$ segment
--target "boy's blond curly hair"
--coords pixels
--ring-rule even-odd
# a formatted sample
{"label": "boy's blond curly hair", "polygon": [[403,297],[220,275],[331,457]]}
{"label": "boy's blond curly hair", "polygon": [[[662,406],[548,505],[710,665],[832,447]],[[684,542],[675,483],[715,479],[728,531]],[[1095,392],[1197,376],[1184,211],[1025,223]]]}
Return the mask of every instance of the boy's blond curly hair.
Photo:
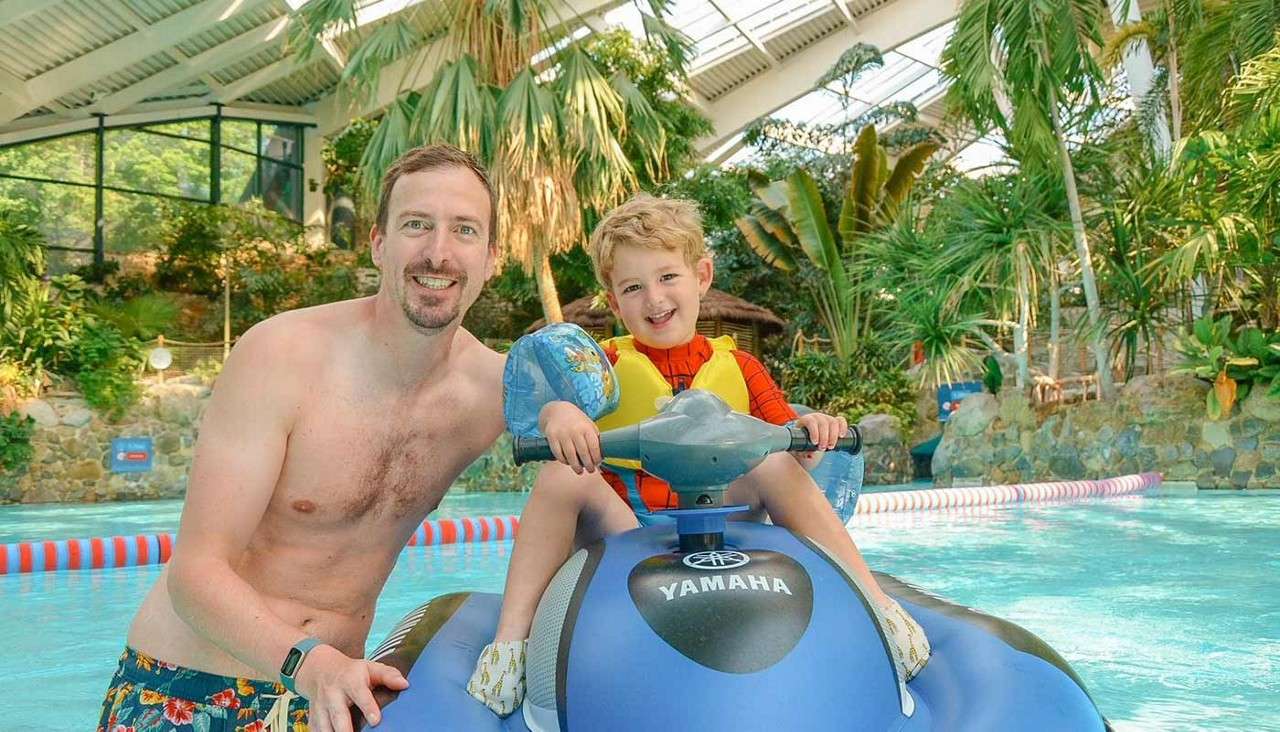
{"label": "boy's blond curly hair", "polygon": [[598,281],[607,288],[611,287],[611,276],[616,249],[621,246],[632,246],[680,252],[691,267],[709,254],[703,237],[702,220],[697,204],[689,200],[673,198],[659,198],[642,192],[610,211],[597,226],[591,236],[587,247]]}

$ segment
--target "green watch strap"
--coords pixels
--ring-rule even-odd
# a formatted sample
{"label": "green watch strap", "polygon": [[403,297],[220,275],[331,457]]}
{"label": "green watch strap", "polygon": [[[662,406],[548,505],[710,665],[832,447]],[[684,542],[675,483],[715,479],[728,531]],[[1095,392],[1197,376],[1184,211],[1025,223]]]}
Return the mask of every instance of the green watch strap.
{"label": "green watch strap", "polygon": [[310,651],[324,642],[314,637],[308,637],[301,640],[291,648],[282,664],[280,671],[281,682],[290,693],[298,694],[295,685],[295,680],[298,672]]}

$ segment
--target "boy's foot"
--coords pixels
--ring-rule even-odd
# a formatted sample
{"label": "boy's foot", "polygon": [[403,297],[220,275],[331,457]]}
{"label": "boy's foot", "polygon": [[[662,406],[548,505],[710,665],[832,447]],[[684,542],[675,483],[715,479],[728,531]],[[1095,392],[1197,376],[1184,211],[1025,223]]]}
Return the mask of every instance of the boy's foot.
{"label": "boy's foot", "polygon": [[519,707],[525,694],[525,658],[526,640],[512,641],[496,641],[486,646],[479,656],[475,670],[466,687],[469,694],[501,717],[506,717]]}
{"label": "boy's foot", "polygon": [[931,654],[931,647],[922,627],[893,598],[887,598],[889,605],[879,607],[884,629],[888,638],[894,662],[901,679],[905,682],[917,675],[926,666]]}

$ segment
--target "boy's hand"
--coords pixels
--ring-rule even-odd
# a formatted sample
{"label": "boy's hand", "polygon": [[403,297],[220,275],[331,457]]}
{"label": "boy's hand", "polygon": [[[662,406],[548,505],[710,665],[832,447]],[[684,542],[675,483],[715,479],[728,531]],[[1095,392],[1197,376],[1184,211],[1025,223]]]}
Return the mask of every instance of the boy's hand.
{"label": "boy's hand", "polygon": [[570,467],[579,475],[584,471],[594,472],[602,460],[599,431],[594,422],[580,409],[572,403],[563,401],[553,401],[543,406],[539,418],[539,428],[545,436],[556,459]]}
{"label": "boy's hand", "polygon": [[829,450],[835,447],[838,439],[844,436],[848,430],[848,421],[842,416],[832,416],[817,412],[813,412],[797,418],[795,424],[802,427],[806,430],[809,440],[821,450]]}

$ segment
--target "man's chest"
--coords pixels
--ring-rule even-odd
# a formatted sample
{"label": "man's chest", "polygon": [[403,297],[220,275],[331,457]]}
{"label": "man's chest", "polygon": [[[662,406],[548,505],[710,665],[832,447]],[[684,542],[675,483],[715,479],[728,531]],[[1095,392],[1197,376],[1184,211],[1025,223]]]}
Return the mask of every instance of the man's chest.
{"label": "man's chest", "polygon": [[317,520],[349,522],[368,518],[395,521],[419,518],[435,508],[453,480],[488,445],[484,437],[468,427],[468,415],[476,416],[477,406],[456,395],[442,397],[433,404],[395,404],[371,400],[362,405],[352,401],[333,401],[304,410],[290,435],[284,467],[274,500],[291,513],[305,514]]}

